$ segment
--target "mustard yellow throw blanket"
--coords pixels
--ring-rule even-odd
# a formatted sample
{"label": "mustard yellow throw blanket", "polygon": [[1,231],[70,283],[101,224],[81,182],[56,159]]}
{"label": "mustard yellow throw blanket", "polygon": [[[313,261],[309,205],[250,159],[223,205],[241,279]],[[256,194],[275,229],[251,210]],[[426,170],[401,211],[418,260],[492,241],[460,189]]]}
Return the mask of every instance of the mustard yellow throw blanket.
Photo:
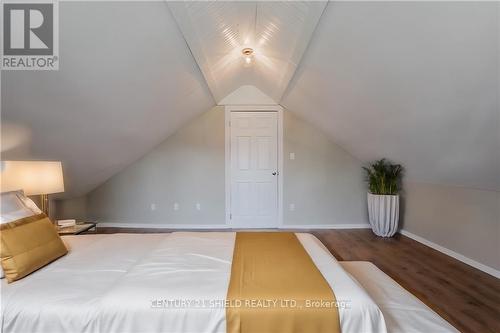
{"label": "mustard yellow throw blanket", "polygon": [[335,296],[329,285],[313,262],[294,233],[262,232],[243,232],[237,233],[233,257],[226,312],[227,328],[227,333],[304,332],[340,332],[340,326],[338,310],[335,304]]}

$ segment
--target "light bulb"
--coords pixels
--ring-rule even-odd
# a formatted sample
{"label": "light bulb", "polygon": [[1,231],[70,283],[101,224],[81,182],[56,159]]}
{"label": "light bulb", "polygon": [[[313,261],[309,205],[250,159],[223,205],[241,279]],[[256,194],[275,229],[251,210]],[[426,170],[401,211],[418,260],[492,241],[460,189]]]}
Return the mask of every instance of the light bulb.
{"label": "light bulb", "polygon": [[242,49],[242,52],[244,59],[245,66],[250,66],[253,60],[253,54],[254,50],[251,48],[247,48],[249,47]]}

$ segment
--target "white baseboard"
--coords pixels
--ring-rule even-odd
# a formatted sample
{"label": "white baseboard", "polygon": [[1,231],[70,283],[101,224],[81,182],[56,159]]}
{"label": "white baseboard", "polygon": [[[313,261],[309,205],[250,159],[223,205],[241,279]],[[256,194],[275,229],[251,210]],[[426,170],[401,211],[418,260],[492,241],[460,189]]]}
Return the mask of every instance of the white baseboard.
{"label": "white baseboard", "polygon": [[407,231],[403,229],[403,230],[398,231],[403,235],[413,239],[414,240],[445,254],[458,260],[473,267],[491,275],[497,278],[500,278],[500,271],[476,261],[461,254],[439,245],[435,243],[424,238]]}
{"label": "white baseboard", "polygon": [[280,229],[360,229],[371,228],[369,224],[315,224],[313,225],[283,225],[278,228]]}
{"label": "white baseboard", "polygon": [[138,223],[125,223],[103,222],[99,222],[96,224],[100,227],[130,228],[136,228],[167,229],[229,229],[230,227],[224,224],[219,225],[217,224],[160,224]]}
{"label": "white baseboard", "polygon": [[[141,228],[164,229],[200,229],[204,230],[217,229],[230,229],[234,227],[224,224],[159,224],[137,223],[125,223],[103,222],[97,222],[99,227],[131,228]],[[370,228],[369,224],[318,224],[314,225],[283,225],[277,228],[270,228],[273,229],[355,229]],[[245,228],[236,228],[240,230]]]}

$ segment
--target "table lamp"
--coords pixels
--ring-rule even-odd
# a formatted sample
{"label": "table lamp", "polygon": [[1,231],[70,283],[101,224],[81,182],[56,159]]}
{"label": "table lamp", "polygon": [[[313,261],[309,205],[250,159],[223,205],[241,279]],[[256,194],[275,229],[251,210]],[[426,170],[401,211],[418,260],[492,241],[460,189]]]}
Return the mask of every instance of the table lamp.
{"label": "table lamp", "polygon": [[64,192],[64,187],[62,165],[60,161],[2,161],[1,170],[1,191],[3,192],[23,189],[26,196],[41,195],[41,210],[49,217],[49,207],[48,194]]}

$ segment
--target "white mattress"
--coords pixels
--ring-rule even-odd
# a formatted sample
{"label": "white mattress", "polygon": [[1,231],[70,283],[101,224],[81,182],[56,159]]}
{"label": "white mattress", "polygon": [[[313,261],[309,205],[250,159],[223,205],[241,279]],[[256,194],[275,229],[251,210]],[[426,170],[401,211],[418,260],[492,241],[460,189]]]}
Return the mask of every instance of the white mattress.
{"label": "white mattress", "polygon": [[[1,300],[2,332],[217,332],[225,332],[225,310],[223,306],[215,307],[210,302],[223,301],[226,296],[229,282],[235,234],[228,232],[208,232],[204,233],[181,232],[169,234],[122,234],[69,236],[63,237],[70,250],[69,254],[21,280],[8,285],[2,280]],[[338,301],[344,301],[348,308],[339,308],[342,332],[386,332],[386,327],[382,312],[365,291],[342,267],[315,237],[309,234],[297,234],[300,241],[332,288]],[[163,308],[157,301],[173,301],[171,305]]]}
{"label": "white mattress", "polygon": [[438,333],[454,333],[459,332],[455,328],[417,298],[403,288],[396,282],[370,262],[353,261],[355,262],[341,262],[342,267],[356,279],[372,297],[383,313],[387,327],[388,332],[395,333],[429,332]]}

